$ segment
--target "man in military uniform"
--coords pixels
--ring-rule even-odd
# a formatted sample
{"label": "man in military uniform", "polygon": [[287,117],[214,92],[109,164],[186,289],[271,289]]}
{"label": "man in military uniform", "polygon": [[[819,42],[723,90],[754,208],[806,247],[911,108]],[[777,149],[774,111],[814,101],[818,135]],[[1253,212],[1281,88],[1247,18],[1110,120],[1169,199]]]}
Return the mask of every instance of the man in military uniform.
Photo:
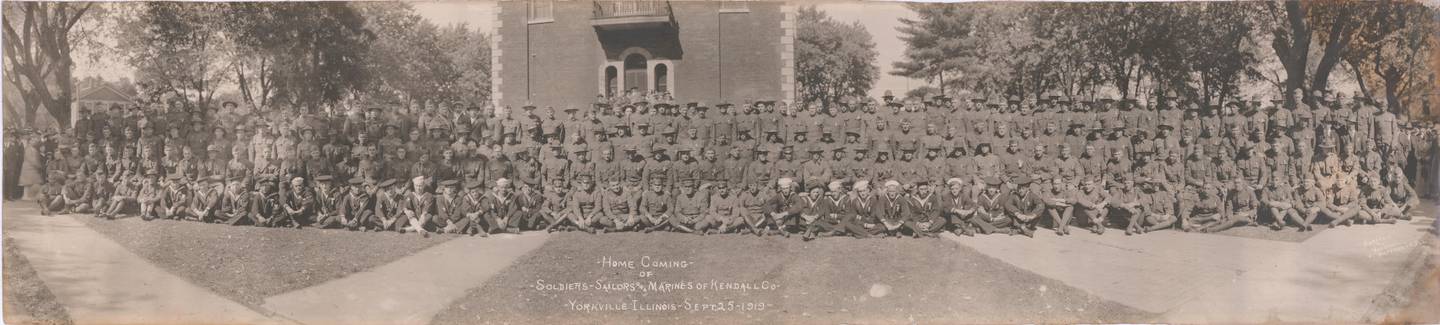
{"label": "man in military uniform", "polygon": [[662,230],[663,227],[669,225],[672,213],[671,208],[673,207],[671,194],[666,190],[664,179],[658,177],[650,179],[650,188],[640,196],[638,204],[639,210],[639,220],[644,232],[649,233],[656,230]]}
{"label": "man in military uniform", "polygon": [[187,205],[188,211],[197,221],[208,223],[217,222],[221,220],[220,212],[224,198],[225,190],[225,178],[221,175],[216,174],[208,176],[204,180],[207,184],[197,183],[191,200]]}
{"label": "man in military uniform", "polygon": [[337,197],[336,211],[340,222],[352,230],[359,230],[363,231],[378,230],[374,225],[376,197],[378,189],[373,179],[355,177],[348,180],[350,188],[345,195]]}
{"label": "man in military uniform", "polygon": [[333,175],[321,175],[315,178],[314,185],[313,203],[314,215],[314,226],[320,228],[345,228],[353,230],[357,224],[353,222],[346,222],[354,220],[342,220],[339,210],[340,205],[344,203],[340,201],[345,197],[347,188],[343,187],[332,187]]}
{"label": "man in military uniform", "polygon": [[790,234],[789,227],[799,225],[799,214],[804,206],[802,199],[796,192],[795,186],[798,186],[792,178],[787,177],[783,177],[776,181],[777,189],[765,202],[765,213],[769,218],[770,223],[776,226],[776,230],[783,236],[788,238]]}
{"label": "man in military uniform", "polygon": [[709,225],[706,219],[706,212],[710,209],[709,194],[700,192],[707,190],[704,185],[697,188],[695,180],[692,178],[681,182],[679,195],[674,198],[675,213],[670,224],[677,230],[688,233],[705,234],[705,230]]}

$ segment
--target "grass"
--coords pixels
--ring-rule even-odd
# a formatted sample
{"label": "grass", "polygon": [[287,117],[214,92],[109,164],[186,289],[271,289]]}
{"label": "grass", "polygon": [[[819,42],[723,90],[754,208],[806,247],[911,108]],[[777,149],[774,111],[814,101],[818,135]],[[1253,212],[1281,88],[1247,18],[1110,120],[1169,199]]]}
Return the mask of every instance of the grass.
{"label": "grass", "polygon": [[436,236],[426,239],[416,234],[380,233],[367,233],[338,230],[264,228],[245,226],[231,226],[193,222],[161,220],[147,222],[134,218],[106,220],[76,215],[77,219],[138,255],[173,273],[225,297],[253,307],[261,305],[264,298],[294,290],[308,287],[387,263],[453,238],[453,236]]}
{"label": "grass", "polygon": [[38,276],[26,257],[19,253],[11,238],[5,236],[3,246],[4,321],[8,324],[74,324],[67,311],[56,299],[54,295]]}
{"label": "grass", "polygon": [[[763,324],[786,323],[817,324],[854,323],[1012,323],[1040,319],[1058,322],[1099,322],[1146,321],[1155,316],[1112,302],[1012,266],[950,241],[939,239],[876,239],[824,238],[810,242],[791,239],[732,235],[703,237],[678,234],[619,234],[595,235],[566,233],[560,234],[448,307],[434,318],[434,324],[579,323],[742,323]],[[680,290],[668,292],[589,291],[553,291],[536,289],[537,279],[550,283],[592,283],[706,281],[779,284],[775,290]],[[581,303],[617,303],[637,300],[642,303],[674,303],[751,302],[765,304],[764,310],[713,311],[576,311],[568,306],[571,300]],[[640,262],[647,255],[651,261],[685,261],[692,264],[684,269],[663,268],[637,269],[602,267],[596,262],[607,256],[615,260]],[[641,277],[641,271],[655,272],[650,277]]]}

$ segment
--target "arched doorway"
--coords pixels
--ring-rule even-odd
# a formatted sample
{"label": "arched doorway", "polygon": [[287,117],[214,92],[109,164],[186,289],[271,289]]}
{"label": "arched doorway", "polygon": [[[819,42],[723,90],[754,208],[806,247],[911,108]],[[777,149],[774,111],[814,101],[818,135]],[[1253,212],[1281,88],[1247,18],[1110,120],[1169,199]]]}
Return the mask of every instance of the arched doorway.
{"label": "arched doorway", "polygon": [[613,66],[605,67],[604,86],[604,92],[605,96],[610,97],[616,96],[618,93],[616,89],[619,77],[617,68]]}
{"label": "arched doorway", "polygon": [[669,69],[666,64],[660,63],[655,66],[654,79],[655,77],[654,83],[655,87],[658,92],[667,92],[671,90],[668,89]]}
{"label": "arched doorway", "polygon": [[646,81],[648,80],[648,59],[637,53],[628,56],[624,58],[624,74],[625,90],[634,89],[643,94],[648,90]]}

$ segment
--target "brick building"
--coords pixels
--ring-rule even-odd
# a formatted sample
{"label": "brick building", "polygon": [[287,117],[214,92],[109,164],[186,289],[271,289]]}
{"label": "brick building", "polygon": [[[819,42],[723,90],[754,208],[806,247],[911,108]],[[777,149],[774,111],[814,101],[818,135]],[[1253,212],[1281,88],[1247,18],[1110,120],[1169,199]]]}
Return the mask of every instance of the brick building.
{"label": "brick building", "polygon": [[726,101],[736,103],[748,100],[783,100],[793,102],[794,90],[793,48],[795,8],[780,2],[732,1],[727,2],[611,1],[503,1],[498,4],[492,40],[492,84],[495,104],[499,107],[518,107],[528,103],[541,107],[592,104],[597,94],[622,94],[626,89],[668,91],[681,102],[699,101],[712,104]]}

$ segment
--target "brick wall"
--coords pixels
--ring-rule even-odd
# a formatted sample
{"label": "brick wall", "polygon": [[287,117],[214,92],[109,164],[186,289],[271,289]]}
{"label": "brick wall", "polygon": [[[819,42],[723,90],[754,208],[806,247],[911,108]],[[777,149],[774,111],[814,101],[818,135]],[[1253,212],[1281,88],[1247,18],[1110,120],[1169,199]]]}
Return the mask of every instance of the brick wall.
{"label": "brick wall", "polygon": [[554,3],[554,20],[540,23],[528,23],[526,2],[506,1],[499,4],[495,65],[501,68],[495,73],[497,105],[517,107],[529,102],[538,106],[588,105],[601,90],[605,63],[623,61],[622,55],[641,51],[652,57],[651,65],[669,60],[675,96],[681,101],[701,101],[712,104],[723,100],[738,103],[748,99],[786,100],[793,87],[793,60],[786,57],[792,45],[785,40],[787,12],[794,11],[778,2],[750,2],[747,12],[721,12],[719,4],[714,2],[671,2],[675,27],[598,31],[591,24],[594,5],[590,2],[565,1]]}

